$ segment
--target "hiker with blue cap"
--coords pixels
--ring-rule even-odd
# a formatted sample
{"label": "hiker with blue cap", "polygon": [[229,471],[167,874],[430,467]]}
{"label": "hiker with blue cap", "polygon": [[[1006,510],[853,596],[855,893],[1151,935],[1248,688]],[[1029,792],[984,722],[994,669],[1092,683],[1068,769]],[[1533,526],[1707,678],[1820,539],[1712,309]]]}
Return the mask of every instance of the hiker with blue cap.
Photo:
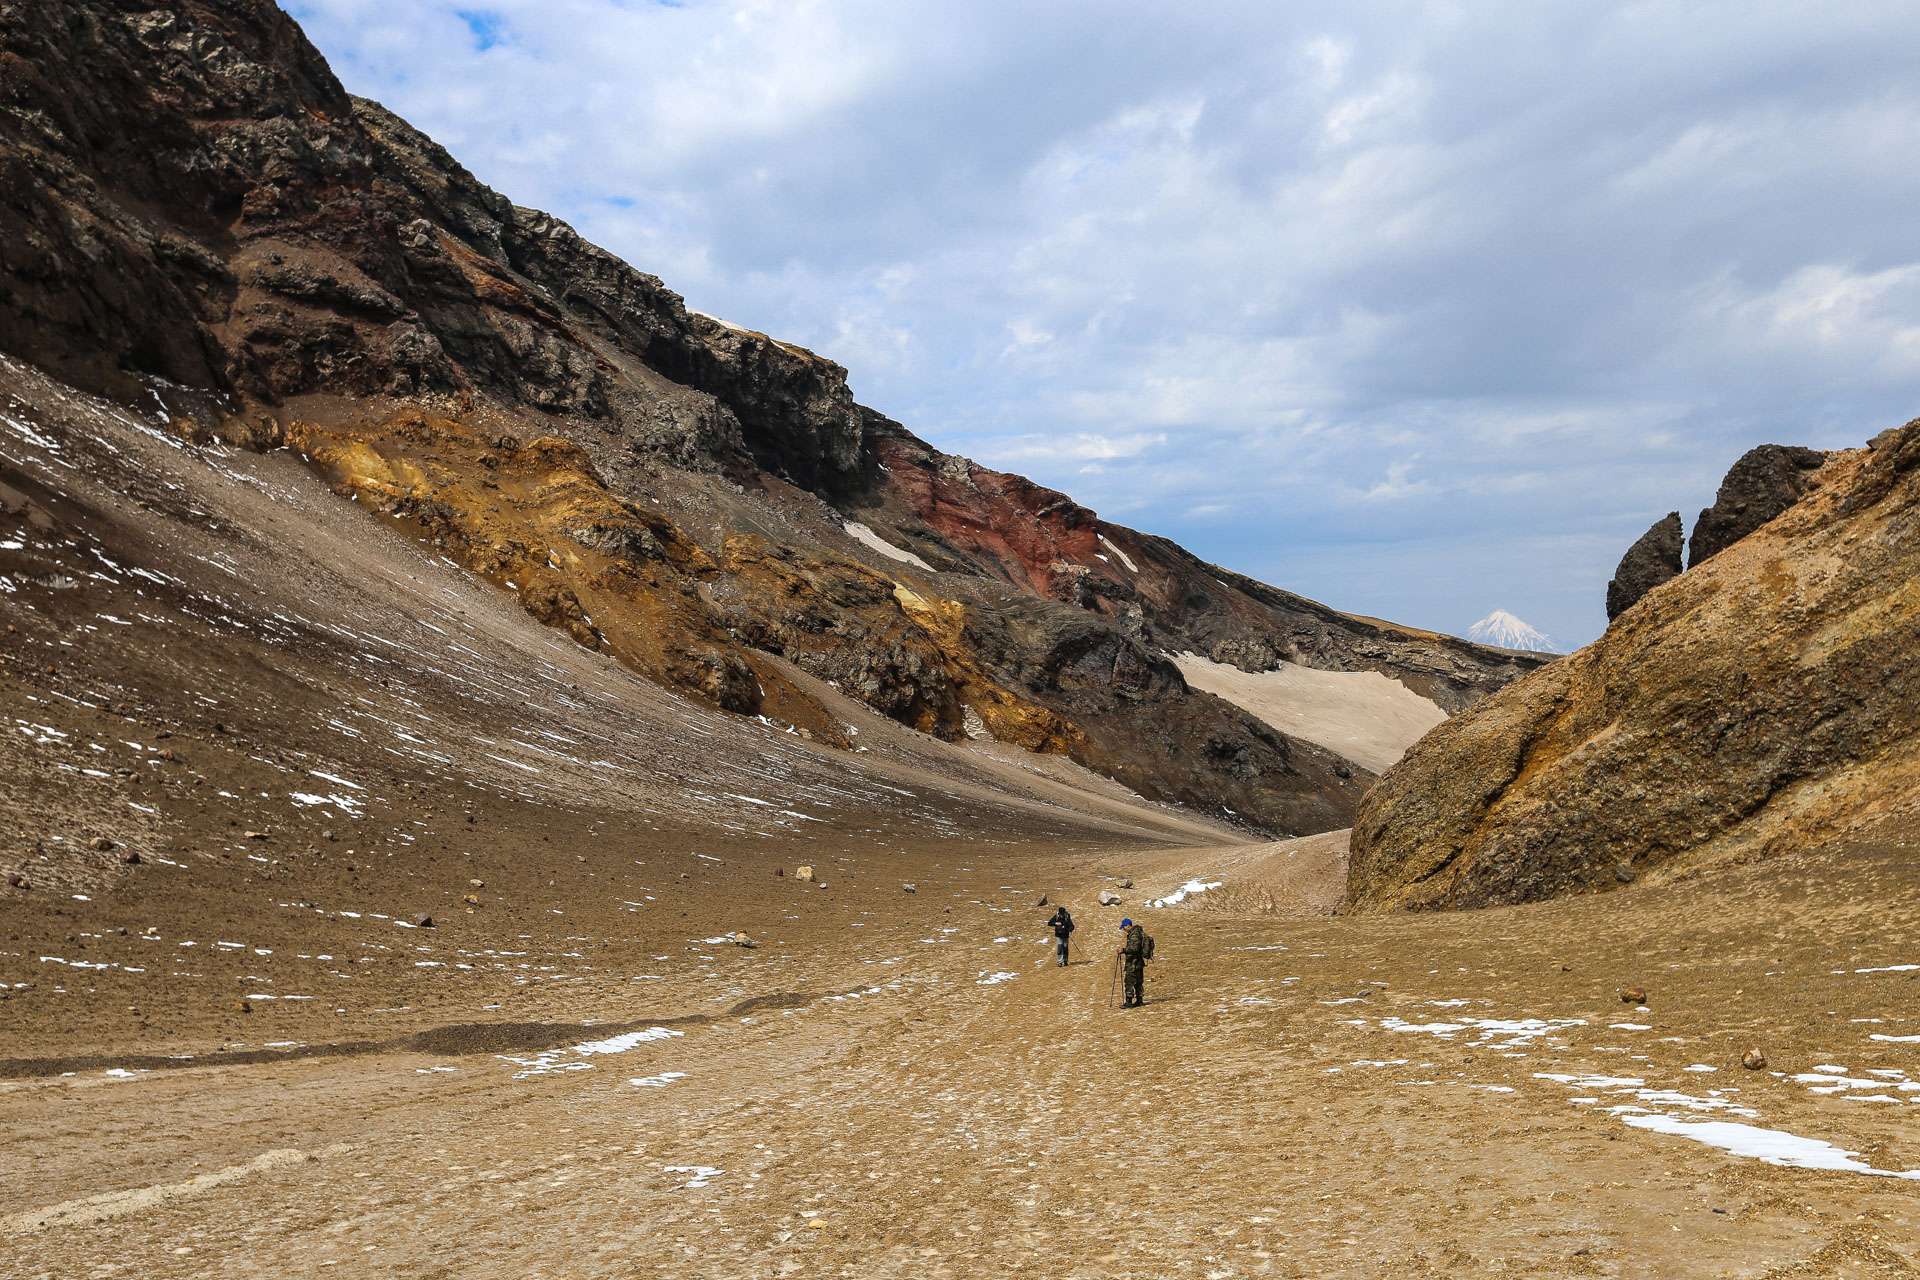
{"label": "hiker with blue cap", "polygon": [[1117,954],[1124,966],[1124,999],[1121,1008],[1136,1008],[1144,1004],[1145,964],[1153,955],[1153,942],[1142,927],[1127,917],[1119,926],[1125,939]]}

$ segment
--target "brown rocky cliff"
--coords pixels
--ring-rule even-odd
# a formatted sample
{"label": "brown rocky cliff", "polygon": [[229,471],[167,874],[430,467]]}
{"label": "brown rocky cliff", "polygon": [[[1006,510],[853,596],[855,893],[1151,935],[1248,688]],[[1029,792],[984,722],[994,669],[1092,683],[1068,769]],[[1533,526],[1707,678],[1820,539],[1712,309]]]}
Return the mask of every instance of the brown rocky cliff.
{"label": "brown rocky cliff", "polygon": [[[379,105],[348,96],[290,17],[262,0],[0,0],[0,346],[90,390],[146,399],[183,385],[224,395],[225,417],[181,413],[181,429],[263,449],[294,442],[341,488],[519,594],[533,615],[669,684],[732,709],[784,719],[834,741],[832,715],[779,676],[776,653],[911,725],[953,737],[976,715],[987,732],[1037,749],[1063,751],[1155,798],[1183,801],[1286,833],[1346,824],[1366,775],[1186,685],[1162,653],[1188,648],[1258,671],[1282,661],[1386,671],[1455,710],[1527,668],[1523,659],[1322,607],[1206,565],[1170,543],[1103,522],[1063,494],[944,456],[852,398],[843,368],[808,351],[692,312],[662,282],[581,239],[566,223],[488,190],[435,143]],[[860,518],[934,567],[923,574],[852,539],[843,526]]]}
{"label": "brown rocky cliff", "polygon": [[1920,421],[1859,450],[1834,456],[1801,501],[1691,570],[1651,591],[1595,644],[1496,693],[1430,733],[1367,794],[1354,829],[1348,891],[1358,910],[1487,906],[1611,888],[1643,875],[1665,878],[1717,861],[1757,858],[1831,838],[1920,801],[1920,695],[1910,661],[1920,642]]}

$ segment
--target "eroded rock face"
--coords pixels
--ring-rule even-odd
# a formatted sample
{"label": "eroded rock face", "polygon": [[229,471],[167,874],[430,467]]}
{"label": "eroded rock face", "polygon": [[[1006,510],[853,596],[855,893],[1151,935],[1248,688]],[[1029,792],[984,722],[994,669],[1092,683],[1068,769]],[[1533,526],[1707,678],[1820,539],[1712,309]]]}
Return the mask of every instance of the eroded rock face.
{"label": "eroded rock face", "polygon": [[1920,421],[1859,450],[1833,455],[1814,489],[1785,512],[1645,597],[1592,646],[1502,690],[1431,732],[1367,794],[1354,830],[1348,892],[1355,909],[1478,907],[1661,880],[1719,860],[1757,858],[1845,835],[1914,800],[1920,783],[1920,681],[1910,660],[1920,642]]}
{"label": "eroded rock face", "polygon": [[1695,567],[1786,511],[1812,488],[1815,474],[1827,459],[1827,453],[1809,448],[1768,444],[1754,448],[1738,460],[1721,483],[1713,506],[1702,510],[1690,541],[1688,567]]}
{"label": "eroded rock face", "polygon": [[1446,636],[1350,615],[1206,563],[1167,540],[1107,522],[1059,492],[934,449],[884,421],[875,436],[875,452],[883,465],[872,488],[855,508],[861,520],[939,568],[986,575],[1039,597],[1077,606],[1157,652],[1196,652],[1251,672],[1273,670],[1283,661],[1327,670],[1380,670],[1452,712],[1551,659],[1551,655],[1517,655]]}
{"label": "eroded rock face", "polygon": [[1679,512],[1673,512],[1652,526],[1624,555],[1607,589],[1606,608],[1610,623],[1640,600],[1649,591],[1682,573],[1683,526]]}
{"label": "eroded rock face", "polygon": [[[844,368],[805,350],[692,312],[665,284],[585,241],[563,222],[487,189],[440,147],[380,105],[348,96],[294,22],[270,4],[251,0],[45,0],[0,5],[0,345],[85,389],[134,398],[206,390],[175,417],[181,431],[258,449],[295,446],[338,488],[517,594],[529,615],[672,686],[731,710],[786,721],[828,746],[848,741],[837,718],[778,657],[905,723],[948,738],[978,729],[1033,750],[1063,752],[1153,798],[1177,800],[1283,834],[1346,826],[1369,774],[1188,687],[1163,653],[1190,649],[1257,671],[1282,662],[1386,672],[1454,711],[1534,666],[1533,660],[1336,611],[1203,563],[1174,544],[1105,522],[1061,493],[942,454],[851,397]],[[844,532],[856,520],[909,558],[888,558]]]}

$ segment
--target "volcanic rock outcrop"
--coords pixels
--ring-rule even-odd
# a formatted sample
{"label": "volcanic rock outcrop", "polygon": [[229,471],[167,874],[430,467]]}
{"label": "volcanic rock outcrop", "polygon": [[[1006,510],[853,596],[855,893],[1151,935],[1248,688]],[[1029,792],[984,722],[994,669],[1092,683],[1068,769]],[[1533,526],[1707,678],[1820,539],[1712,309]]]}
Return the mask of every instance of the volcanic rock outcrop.
{"label": "volcanic rock outcrop", "polygon": [[1794,462],[1809,489],[1797,504],[1646,595],[1593,645],[1500,691],[1432,731],[1367,794],[1352,836],[1349,893],[1355,910],[1479,907],[1668,878],[1704,865],[1758,858],[1836,838],[1920,803],[1920,683],[1911,661],[1920,637],[1920,420],[1861,449],[1833,455],[1816,475]]}
{"label": "volcanic rock outcrop", "polygon": [[973,732],[1073,757],[1152,798],[1184,802],[1283,833],[1345,825],[1370,774],[1185,683],[1166,653],[1193,651],[1253,672],[1287,663],[1385,673],[1453,712],[1538,665],[1529,658],[1337,611],[1208,565],[1171,543],[1104,522],[1062,494],[939,452],[851,397],[844,368],[800,348],[690,311],[663,283],[480,184],[438,145],[377,104],[348,96],[293,21],[265,0],[46,0],[0,5],[0,346],[82,389],[166,406],[181,433],[256,449],[295,448],[347,496],[517,595],[531,615],[671,686],[730,710],[767,717],[833,747],[850,740],[802,677],[827,681],[899,721],[952,740]]}
{"label": "volcanic rock outcrop", "polygon": [[1695,567],[1787,510],[1811,489],[1814,475],[1826,460],[1826,452],[1803,447],[1767,444],[1756,447],[1741,457],[1728,472],[1717,491],[1715,503],[1700,513],[1690,542],[1688,568]]}
{"label": "volcanic rock outcrop", "polygon": [[1606,608],[1609,623],[1640,600],[1649,591],[1682,573],[1682,553],[1685,539],[1682,521],[1678,512],[1673,512],[1652,526],[1624,555],[1607,589]]}

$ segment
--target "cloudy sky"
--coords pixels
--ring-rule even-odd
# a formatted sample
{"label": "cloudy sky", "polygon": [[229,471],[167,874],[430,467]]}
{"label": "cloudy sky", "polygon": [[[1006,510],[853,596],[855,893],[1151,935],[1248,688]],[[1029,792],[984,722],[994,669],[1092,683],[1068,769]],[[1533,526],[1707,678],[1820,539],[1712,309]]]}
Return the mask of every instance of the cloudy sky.
{"label": "cloudy sky", "polygon": [[295,0],[289,4],[349,88],[397,109],[516,202],[547,208],[685,295],[691,306],[824,352],[847,366],[856,395],[945,449],[1058,486],[1113,520],[1174,537],[1205,557],[1343,608],[1454,632],[1505,607],[1572,648],[1604,628],[1603,589],[1624,547],[1670,508],[1692,518],[1738,453],[1765,440],[1845,447],[1920,413],[1920,7],[1889,3],[1211,3],[841,0]]}

